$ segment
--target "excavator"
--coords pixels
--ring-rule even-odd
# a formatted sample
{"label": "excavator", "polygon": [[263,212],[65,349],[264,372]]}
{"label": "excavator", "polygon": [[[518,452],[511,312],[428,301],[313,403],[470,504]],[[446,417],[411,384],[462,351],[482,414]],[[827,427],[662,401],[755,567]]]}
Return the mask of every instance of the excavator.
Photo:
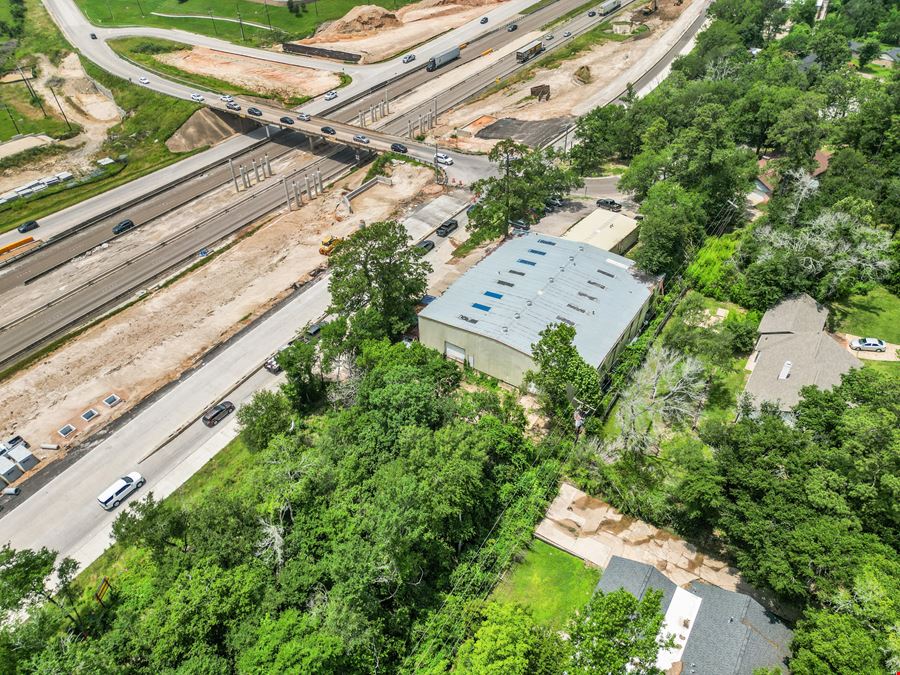
{"label": "excavator", "polygon": [[643,7],[641,11],[644,16],[648,16],[656,12],[658,8],[658,4],[657,0],[650,0],[650,2]]}

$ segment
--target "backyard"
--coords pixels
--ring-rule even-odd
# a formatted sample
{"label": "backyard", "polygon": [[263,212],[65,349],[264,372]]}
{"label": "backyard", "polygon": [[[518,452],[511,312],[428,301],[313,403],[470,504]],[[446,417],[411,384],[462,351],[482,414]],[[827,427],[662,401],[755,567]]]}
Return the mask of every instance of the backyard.
{"label": "backyard", "polygon": [[835,329],[839,332],[858,336],[879,338],[894,344],[900,343],[900,299],[882,286],[877,286],[867,294],[850,296],[847,300],[832,305]]}
{"label": "backyard", "polygon": [[[197,4],[191,0],[141,0],[134,2],[110,3],[106,0],[77,0],[78,5],[90,21],[98,26],[143,25],[179,29],[235,42],[245,42],[258,45],[311,36],[322,22],[340,18],[359,3],[348,0],[333,0],[321,6],[314,2],[307,4],[299,2],[290,4],[295,8],[293,13],[283,4],[242,0],[210,0]],[[370,3],[389,9],[395,9],[409,3],[404,0],[374,0]]]}
{"label": "backyard", "polygon": [[536,622],[555,630],[562,630],[576,610],[584,606],[593,593],[602,573],[598,568],[586,565],[583,561],[540,540],[534,539],[523,560],[511,568],[493,593],[493,599],[503,602],[516,602],[530,609]]}

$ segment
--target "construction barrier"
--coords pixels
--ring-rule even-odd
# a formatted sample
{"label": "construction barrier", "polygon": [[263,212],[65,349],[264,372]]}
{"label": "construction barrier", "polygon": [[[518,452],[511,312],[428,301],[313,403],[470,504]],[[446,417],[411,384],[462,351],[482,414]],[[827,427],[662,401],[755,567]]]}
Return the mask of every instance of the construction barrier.
{"label": "construction barrier", "polygon": [[0,247],[0,255],[8,252],[25,245],[34,241],[33,237],[30,236],[23,239]]}

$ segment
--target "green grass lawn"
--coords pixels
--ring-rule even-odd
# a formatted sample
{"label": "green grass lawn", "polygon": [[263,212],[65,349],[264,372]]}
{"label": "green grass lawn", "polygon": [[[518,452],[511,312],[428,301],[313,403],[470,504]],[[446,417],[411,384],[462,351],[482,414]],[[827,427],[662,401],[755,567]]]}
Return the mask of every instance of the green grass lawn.
{"label": "green grass lawn", "polygon": [[[99,26],[142,25],[175,28],[236,42],[245,42],[253,44],[265,44],[312,35],[322,22],[340,18],[359,3],[349,0],[334,0],[297,6],[307,8],[293,15],[284,5],[246,0],[207,0],[199,3],[195,0],[120,0],[109,2],[105,0],[76,0],[78,5],[91,22]],[[374,0],[370,3],[390,9],[398,8],[413,0]],[[243,24],[243,35],[238,19],[238,13],[241,20],[273,27],[273,31]],[[156,16],[152,13],[205,17],[201,19]],[[216,18],[235,20],[226,22]]]}
{"label": "green grass lawn", "polygon": [[73,124],[71,131],[61,116],[53,101],[33,101],[25,83],[18,82],[0,85],[0,142],[19,134],[41,133],[56,138],[70,137],[79,132],[79,127]]}
{"label": "green grass lawn", "polygon": [[877,286],[867,294],[852,296],[845,301],[832,306],[837,331],[865,337],[876,337],[895,344],[900,344],[900,298],[881,286]]}
{"label": "green grass lawn", "polygon": [[874,369],[893,375],[900,375],[900,361],[884,361],[866,360],[862,362],[865,367]]}
{"label": "green grass lawn", "polygon": [[562,629],[577,609],[583,607],[591,596],[601,576],[600,570],[586,565],[580,559],[538,540],[533,540],[530,550],[525,555],[524,560],[514,566],[494,592],[493,599],[504,602],[516,602],[530,609],[536,621],[555,630]]}
{"label": "green grass lawn", "polygon": [[176,154],[167,149],[165,142],[199,106],[190,102],[171,98],[110,75],[85,59],[81,59],[87,74],[111,90],[117,104],[129,113],[124,120],[110,129],[109,136],[102,151],[112,158],[125,157],[125,163],[115,165],[95,179],[73,188],[48,190],[29,200],[20,200],[4,206],[0,213],[0,232],[16,227],[24,220],[37,219],[164,167],[190,154],[186,153]]}

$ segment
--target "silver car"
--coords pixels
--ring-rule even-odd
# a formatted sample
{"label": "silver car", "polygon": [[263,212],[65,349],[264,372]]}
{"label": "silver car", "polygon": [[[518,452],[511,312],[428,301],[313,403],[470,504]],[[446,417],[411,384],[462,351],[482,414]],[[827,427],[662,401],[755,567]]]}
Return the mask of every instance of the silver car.
{"label": "silver car", "polygon": [[881,339],[866,337],[854,339],[850,343],[850,347],[852,350],[859,351],[886,352],[886,343]]}

